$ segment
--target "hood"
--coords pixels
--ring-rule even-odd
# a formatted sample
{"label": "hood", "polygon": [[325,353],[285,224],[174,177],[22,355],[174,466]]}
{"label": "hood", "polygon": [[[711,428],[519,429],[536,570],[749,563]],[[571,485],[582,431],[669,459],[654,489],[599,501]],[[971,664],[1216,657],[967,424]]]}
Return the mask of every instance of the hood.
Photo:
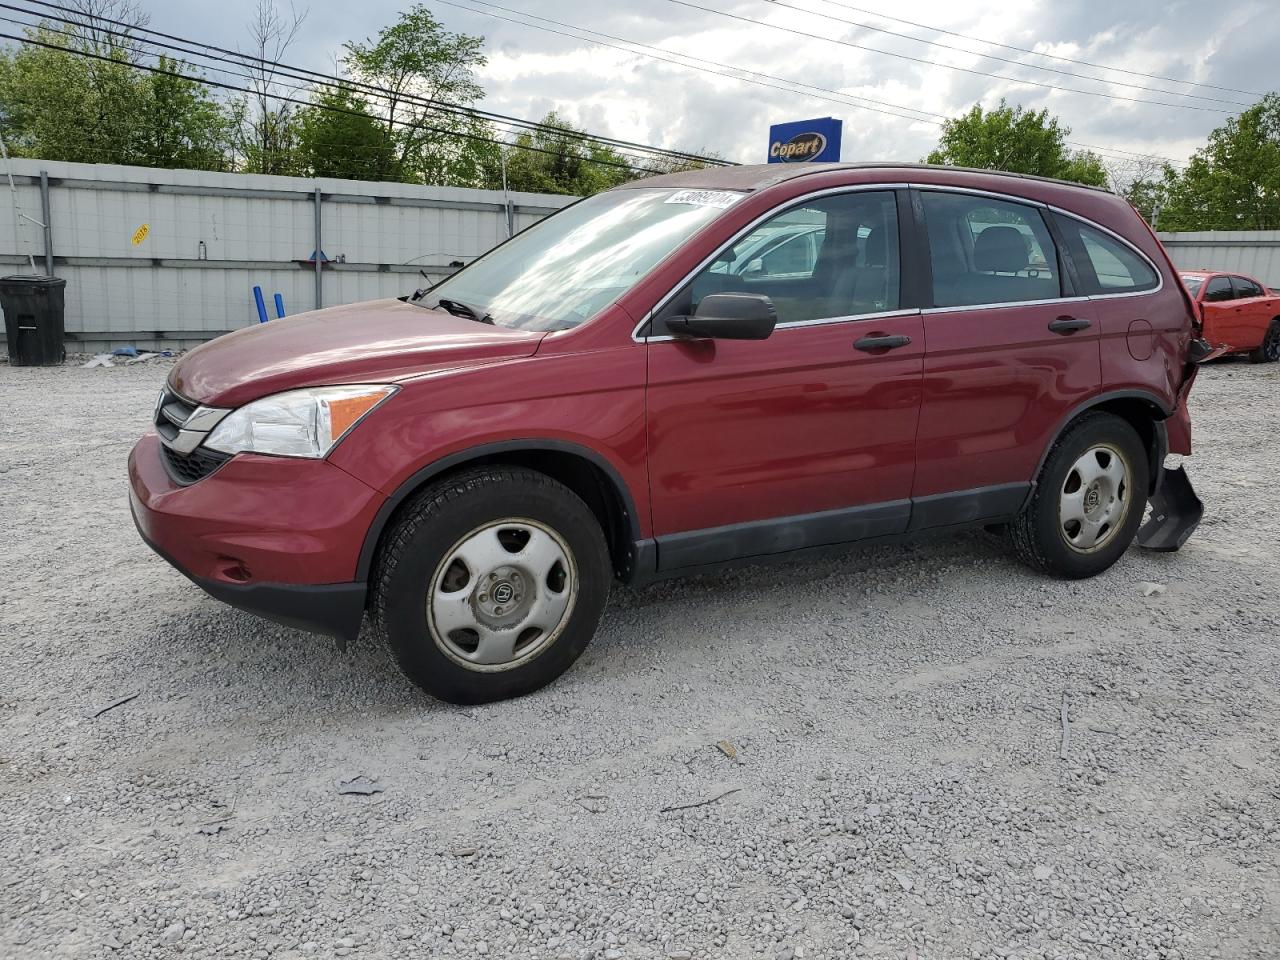
{"label": "hood", "polygon": [[193,349],[175,367],[169,377],[171,388],[194,402],[233,408],[266,395],[295,388],[353,382],[390,382],[437,369],[533,355],[545,333],[516,330],[481,323],[393,299],[330,308],[254,325],[223,336]]}

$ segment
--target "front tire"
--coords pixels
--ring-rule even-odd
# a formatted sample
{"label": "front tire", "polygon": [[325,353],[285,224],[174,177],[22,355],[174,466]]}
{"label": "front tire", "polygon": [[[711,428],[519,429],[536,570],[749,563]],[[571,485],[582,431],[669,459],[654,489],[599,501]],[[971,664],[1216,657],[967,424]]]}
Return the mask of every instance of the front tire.
{"label": "front tire", "polygon": [[1022,560],[1034,568],[1068,580],[1091,577],[1111,567],[1133,541],[1145,512],[1150,468],[1142,440],[1128,422],[1112,414],[1098,412],[1085,415],[1070,426],[1053,446],[1042,468],[1032,498],[1018,518],[1010,526],[1015,551]]}
{"label": "front tire", "polygon": [[530,470],[496,465],[467,469],[429,486],[408,503],[386,537],[375,568],[371,609],[373,625],[404,675],[431,695],[455,704],[478,704],[519,696],[541,688],[562,675],[582,653],[597,628],[612,580],[609,551],[596,516],[576,494],[550,477]]}

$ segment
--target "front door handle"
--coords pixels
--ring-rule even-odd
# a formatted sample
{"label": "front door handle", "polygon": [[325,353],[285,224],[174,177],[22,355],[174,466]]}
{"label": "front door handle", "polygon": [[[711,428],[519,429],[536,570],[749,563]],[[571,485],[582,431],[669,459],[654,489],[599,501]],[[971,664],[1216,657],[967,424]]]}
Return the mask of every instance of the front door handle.
{"label": "front door handle", "polygon": [[1092,322],[1089,319],[1066,316],[1060,316],[1048,324],[1048,329],[1053,332],[1061,334],[1069,334],[1090,327]]}
{"label": "front door handle", "polygon": [[874,334],[864,336],[853,343],[854,348],[863,351],[890,350],[911,344],[911,337],[904,335],[893,335]]}

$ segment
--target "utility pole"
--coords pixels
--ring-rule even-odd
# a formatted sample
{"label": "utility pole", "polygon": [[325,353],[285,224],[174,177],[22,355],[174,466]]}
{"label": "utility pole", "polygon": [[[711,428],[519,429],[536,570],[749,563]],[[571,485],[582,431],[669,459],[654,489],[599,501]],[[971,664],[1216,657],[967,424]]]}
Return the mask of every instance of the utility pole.
{"label": "utility pole", "polygon": [[507,165],[507,147],[505,143],[500,146],[502,182],[507,233],[508,239],[514,235],[514,213],[508,190]]}

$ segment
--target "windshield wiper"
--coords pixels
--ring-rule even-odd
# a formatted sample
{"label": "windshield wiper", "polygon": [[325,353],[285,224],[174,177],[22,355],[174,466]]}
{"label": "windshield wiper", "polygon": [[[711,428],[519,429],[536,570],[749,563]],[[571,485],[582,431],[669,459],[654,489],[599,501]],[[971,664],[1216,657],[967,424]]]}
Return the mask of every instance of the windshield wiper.
{"label": "windshield wiper", "polygon": [[440,298],[436,306],[444,309],[455,316],[466,317],[481,323],[493,325],[494,321],[491,315],[486,312],[482,313],[474,307],[459,300],[447,298]]}

